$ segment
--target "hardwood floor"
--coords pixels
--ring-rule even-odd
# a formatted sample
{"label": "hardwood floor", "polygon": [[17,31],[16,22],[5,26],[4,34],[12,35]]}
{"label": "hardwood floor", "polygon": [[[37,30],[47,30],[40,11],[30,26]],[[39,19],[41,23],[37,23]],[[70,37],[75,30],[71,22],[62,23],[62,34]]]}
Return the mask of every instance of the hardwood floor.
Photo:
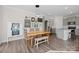
{"label": "hardwood floor", "polygon": [[13,41],[9,42],[8,44],[6,43],[1,44],[0,47],[0,53],[45,53],[51,50],[54,51],[60,51],[58,52],[63,51],[72,51],[79,52],[77,51],[76,51],[78,46],[78,40],[79,38],[75,39],[77,40],[71,41],[66,41],[66,42],[61,39],[58,39],[54,36],[50,36],[49,40],[50,39],[51,40],[49,45],[46,43],[41,44],[40,43],[39,48],[34,47],[32,48],[27,48],[26,44],[24,39]]}

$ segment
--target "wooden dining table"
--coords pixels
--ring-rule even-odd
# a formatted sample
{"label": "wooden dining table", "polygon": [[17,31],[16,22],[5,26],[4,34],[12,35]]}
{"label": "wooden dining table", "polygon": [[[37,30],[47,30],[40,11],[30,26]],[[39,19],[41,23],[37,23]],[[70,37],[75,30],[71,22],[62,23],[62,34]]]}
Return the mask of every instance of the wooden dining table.
{"label": "wooden dining table", "polygon": [[27,33],[26,37],[27,36],[26,42],[27,40],[27,47],[33,47],[34,43],[34,39],[37,37],[39,37],[39,38],[43,36],[44,36],[44,35],[49,37],[50,33],[51,32],[45,31],[38,31],[40,32],[36,31],[38,32],[31,32]]}

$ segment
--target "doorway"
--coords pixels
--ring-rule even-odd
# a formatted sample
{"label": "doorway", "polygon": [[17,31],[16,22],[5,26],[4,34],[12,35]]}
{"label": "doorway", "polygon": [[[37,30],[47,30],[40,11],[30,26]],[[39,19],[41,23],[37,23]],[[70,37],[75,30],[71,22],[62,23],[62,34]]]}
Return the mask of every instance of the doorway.
{"label": "doorway", "polygon": [[44,30],[47,31],[48,29],[48,25],[47,27],[48,21],[46,19],[44,25],[45,26]]}

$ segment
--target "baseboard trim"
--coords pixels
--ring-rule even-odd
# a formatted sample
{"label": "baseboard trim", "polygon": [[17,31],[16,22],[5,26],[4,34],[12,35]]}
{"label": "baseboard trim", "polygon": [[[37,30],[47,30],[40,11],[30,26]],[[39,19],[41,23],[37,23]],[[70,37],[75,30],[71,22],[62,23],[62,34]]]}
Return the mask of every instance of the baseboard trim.
{"label": "baseboard trim", "polygon": [[[8,42],[6,41],[1,42],[1,44],[0,45],[6,43],[14,41],[18,41],[16,40],[9,40]],[[21,40],[23,39],[19,39],[17,40]]]}

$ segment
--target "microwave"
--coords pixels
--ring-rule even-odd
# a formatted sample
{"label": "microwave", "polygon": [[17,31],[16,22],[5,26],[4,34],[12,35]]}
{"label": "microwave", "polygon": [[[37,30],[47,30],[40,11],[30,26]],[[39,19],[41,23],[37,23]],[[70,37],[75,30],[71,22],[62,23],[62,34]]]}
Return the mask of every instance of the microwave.
{"label": "microwave", "polygon": [[76,25],[76,22],[68,22],[68,25]]}

